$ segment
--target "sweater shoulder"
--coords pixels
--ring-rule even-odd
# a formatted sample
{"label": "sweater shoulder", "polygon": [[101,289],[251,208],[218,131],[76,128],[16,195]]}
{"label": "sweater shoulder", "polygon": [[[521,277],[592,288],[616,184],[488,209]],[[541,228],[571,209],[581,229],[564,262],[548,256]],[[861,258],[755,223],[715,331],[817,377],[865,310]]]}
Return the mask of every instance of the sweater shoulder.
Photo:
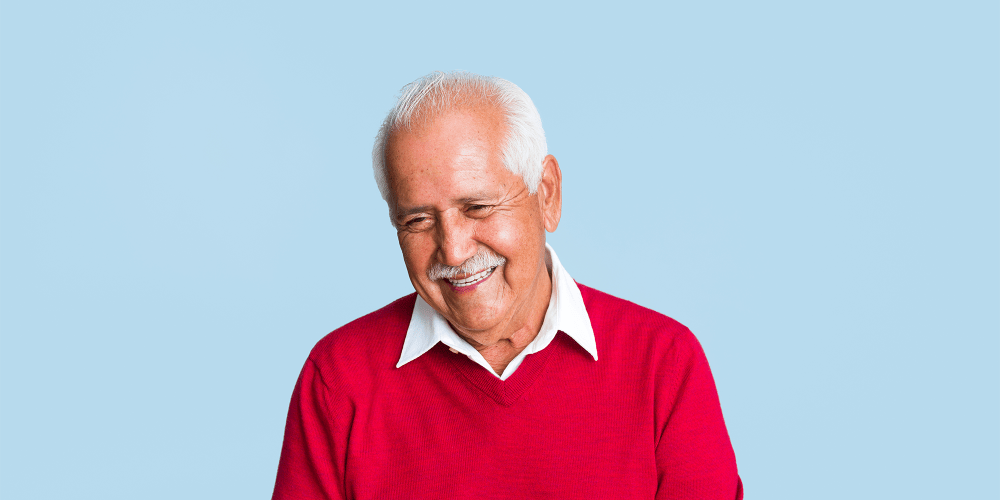
{"label": "sweater shoulder", "polygon": [[331,332],[318,341],[310,353],[308,362],[314,363],[319,371],[324,373],[365,368],[372,370],[392,368],[398,360],[415,304],[416,294],[414,293],[400,298],[373,312],[352,321]]}
{"label": "sweater shoulder", "polygon": [[701,350],[701,346],[691,330],[671,317],[632,302],[583,285],[578,284],[599,345],[599,352],[603,344],[604,350],[622,350],[633,353],[635,349],[645,349],[649,352],[682,351]]}

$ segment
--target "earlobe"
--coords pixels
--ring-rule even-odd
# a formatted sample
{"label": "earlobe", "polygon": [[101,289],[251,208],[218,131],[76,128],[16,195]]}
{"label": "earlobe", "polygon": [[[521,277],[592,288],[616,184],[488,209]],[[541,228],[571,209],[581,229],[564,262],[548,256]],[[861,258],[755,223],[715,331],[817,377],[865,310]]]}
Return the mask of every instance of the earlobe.
{"label": "earlobe", "polygon": [[547,155],[543,160],[543,174],[542,179],[539,185],[538,194],[543,220],[544,228],[550,233],[555,231],[558,226],[561,216],[561,172],[557,159],[552,155]]}

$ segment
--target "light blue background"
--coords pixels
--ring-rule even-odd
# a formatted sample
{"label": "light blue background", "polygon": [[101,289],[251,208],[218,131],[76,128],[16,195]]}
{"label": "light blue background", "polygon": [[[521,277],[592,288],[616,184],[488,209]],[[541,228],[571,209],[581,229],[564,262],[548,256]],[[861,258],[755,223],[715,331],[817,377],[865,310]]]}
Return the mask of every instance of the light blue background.
{"label": "light blue background", "polygon": [[3,2],[0,12],[0,494],[4,499],[267,498],[273,486],[288,399],[308,350],[323,334],[412,290],[369,169],[371,140],[400,87],[430,70],[464,69],[508,78],[533,96],[564,174],[564,222],[550,240],[576,280],[668,314],[693,328],[710,357],[748,499],[998,498],[1000,481],[1000,10],[996,2],[766,1],[753,2],[589,3],[410,3],[361,6],[331,2]]}

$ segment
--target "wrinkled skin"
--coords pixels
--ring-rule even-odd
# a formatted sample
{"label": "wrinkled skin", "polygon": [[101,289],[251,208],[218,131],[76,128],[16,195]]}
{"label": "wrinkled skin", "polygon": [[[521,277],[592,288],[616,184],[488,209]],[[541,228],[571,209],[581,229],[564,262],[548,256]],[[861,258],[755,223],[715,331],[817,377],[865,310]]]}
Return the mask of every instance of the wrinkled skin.
{"label": "wrinkled skin", "polygon": [[[561,172],[554,156],[545,157],[543,179],[535,194],[530,194],[521,177],[503,168],[500,151],[506,132],[504,118],[495,108],[481,107],[448,112],[412,129],[394,131],[389,140],[386,161],[391,193],[390,209],[409,277],[418,294],[450,323],[457,333],[480,351],[498,374],[539,333],[551,293],[551,280],[544,261],[545,231],[555,231],[561,215]],[[448,280],[430,280],[426,272],[435,262],[457,267],[475,254],[482,246],[505,258],[507,262],[476,286],[456,288]]]}

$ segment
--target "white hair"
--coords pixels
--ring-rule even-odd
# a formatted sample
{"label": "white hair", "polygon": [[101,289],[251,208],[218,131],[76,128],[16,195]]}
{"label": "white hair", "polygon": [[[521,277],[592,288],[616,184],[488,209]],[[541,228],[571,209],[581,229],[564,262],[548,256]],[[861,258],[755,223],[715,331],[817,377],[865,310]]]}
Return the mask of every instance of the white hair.
{"label": "white hair", "polygon": [[535,194],[542,177],[544,159],[547,154],[547,146],[540,116],[529,96],[514,84],[504,79],[460,71],[446,73],[437,71],[420,78],[403,87],[395,105],[388,113],[376,137],[372,155],[374,176],[382,198],[388,202],[390,193],[386,170],[386,153],[390,134],[400,129],[410,128],[415,118],[430,117],[452,109],[486,103],[499,106],[506,117],[506,142],[501,151],[502,164],[511,172],[521,176],[530,193]]}
{"label": "white hair", "polygon": [[485,247],[480,246],[475,255],[464,262],[459,266],[449,266],[438,262],[432,265],[427,271],[427,275],[430,280],[434,281],[445,278],[454,278],[459,275],[470,275],[488,269],[496,268],[506,263],[506,259]]}

